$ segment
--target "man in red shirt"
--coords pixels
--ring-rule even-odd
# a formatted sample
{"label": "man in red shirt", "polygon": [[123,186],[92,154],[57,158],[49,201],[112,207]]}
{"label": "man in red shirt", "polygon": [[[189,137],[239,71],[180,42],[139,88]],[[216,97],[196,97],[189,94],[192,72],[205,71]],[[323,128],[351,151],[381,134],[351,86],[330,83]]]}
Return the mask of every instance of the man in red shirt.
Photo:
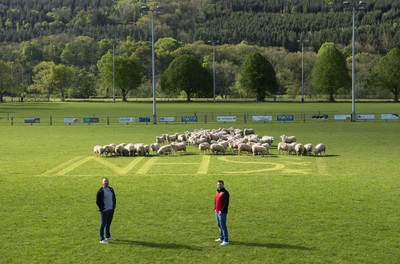
{"label": "man in red shirt", "polygon": [[214,241],[221,242],[223,242],[219,245],[224,246],[225,246],[229,244],[228,236],[228,232],[226,224],[227,215],[228,211],[229,203],[229,192],[225,189],[223,180],[218,180],[217,185],[217,189],[215,197],[215,201],[214,206],[216,217],[217,224],[220,231],[220,236]]}

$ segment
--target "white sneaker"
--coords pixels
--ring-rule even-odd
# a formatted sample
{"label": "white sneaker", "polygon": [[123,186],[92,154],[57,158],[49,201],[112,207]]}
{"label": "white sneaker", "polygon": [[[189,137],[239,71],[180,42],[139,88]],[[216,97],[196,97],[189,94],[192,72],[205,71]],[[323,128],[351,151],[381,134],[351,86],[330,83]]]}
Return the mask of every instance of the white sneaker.
{"label": "white sneaker", "polygon": [[216,242],[220,242],[224,241],[220,238],[215,239]]}
{"label": "white sneaker", "polygon": [[115,240],[117,240],[115,238],[111,237],[105,239],[108,241]]}
{"label": "white sneaker", "polygon": [[101,240],[100,243],[103,244],[107,244],[109,243],[105,240]]}
{"label": "white sneaker", "polygon": [[219,245],[224,246],[230,245],[229,244],[229,242],[224,242],[226,241],[223,242]]}

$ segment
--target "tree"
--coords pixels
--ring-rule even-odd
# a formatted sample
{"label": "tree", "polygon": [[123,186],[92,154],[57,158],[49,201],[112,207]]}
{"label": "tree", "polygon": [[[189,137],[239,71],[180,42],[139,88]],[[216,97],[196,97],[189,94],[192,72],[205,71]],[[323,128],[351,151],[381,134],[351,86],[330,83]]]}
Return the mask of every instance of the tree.
{"label": "tree", "polygon": [[126,97],[129,92],[138,88],[143,82],[143,69],[138,59],[134,56],[128,57],[123,57],[119,56],[115,58],[115,77],[116,87],[120,89],[123,101],[126,101]]}
{"label": "tree", "polygon": [[240,89],[244,95],[249,96],[256,96],[256,101],[263,101],[267,95],[271,95],[275,94],[278,89],[278,84],[275,71],[273,67],[269,61],[258,52],[253,52],[246,57],[239,75],[238,81]]}
{"label": "tree", "polygon": [[161,72],[164,71],[176,56],[175,51],[183,45],[175,39],[171,38],[159,38],[155,44],[155,51],[157,58],[158,61],[161,66]]}
{"label": "tree", "polygon": [[212,79],[210,73],[204,68],[196,57],[192,55],[181,55],[173,60],[164,73],[161,80],[161,86],[163,91],[170,95],[177,96],[181,91],[185,92],[188,103],[192,97],[212,97]]}
{"label": "tree", "polygon": [[0,103],[4,102],[3,97],[6,94],[10,92],[11,88],[11,82],[10,67],[9,63],[0,60]]}
{"label": "tree", "polygon": [[45,93],[47,96],[48,101],[50,100],[50,96],[53,92],[54,88],[51,84],[49,79],[51,70],[55,65],[55,62],[43,61],[36,65],[33,69],[33,76],[32,78],[33,84],[28,87],[28,91],[32,93]]}
{"label": "tree", "polygon": [[64,65],[61,64],[57,65],[53,62],[42,62],[35,66],[33,71],[35,75],[33,77],[33,84],[28,89],[29,91],[34,92],[46,92],[49,100],[50,94],[56,92],[60,93],[61,102],[65,100],[65,95],[66,91],[70,88],[73,82],[76,70],[73,67]]}
{"label": "tree", "polygon": [[106,96],[109,95],[107,91],[113,87],[113,55],[111,51],[108,51],[105,55],[104,54],[98,62],[97,61],[97,66],[99,70],[99,74],[102,85],[105,88],[106,92],[105,91]]}
{"label": "tree", "polygon": [[227,98],[228,96],[232,96],[233,93],[232,88],[234,85],[236,81],[236,76],[238,75],[239,71],[239,66],[236,65],[229,61],[225,60],[224,60],[220,62],[216,62],[215,68],[216,76],[216,95],[218,95],[222,97],[223,98]]}
{"label": "tree", "polygon": [[96,95],[95,85],[96,81],[94,74],[87,71],[83,69],[79,69],[81,70],[78,70],[76,75],[70,88],[68,91],[68,97],[75,98],[88,98],[92,96]]}
{"label": "tree", "polygon": [[54,88],[54,91],[56,91],[60,92],[60,95],[61,101],[65,101],[65,93],[71,86],[73,82],[76,70],[72,66],[68,66],[60,64],[56,65],[50,69],[49,81],[49,85]]}
{"label": "tree", "polygon": [[338,89],[342,88],[346,90],[351,87],[351,79],[348,70],[346,66],[346,61],[344,55],[335,47],[334,43],[328,42],[322,45],[318,53],[318,58],[313,68],[312,79],[312,85],[315,90],[320,93],[329,95],[329,102],[335,102],[334,96]]}
{"label": "tree", "polygon": [[90,66],[96,63],[98,59],[98,44],[93,40],[95,39],[85,36],[79,36],[71,42],[67,43],[60,57],[64,63],[75,66],[84,67],[88,68]]}
{"label": "tree", "polygon": [[[135,90],[143,83],[143,68],[138,60],[135,55],[129,56],[131,57],[117,56],[114,59],[114,72],[115,84],[116,88],[120,90],[123,101],[127,101],[127,96],[130,91]],[[100,71],[100,75],[102,80],[102,83],[108,87],[111,87],[113,83],[113,72],[112,53],[108,52],[107,54],[103,56],[97,64]]]}
{"label": "tree", "polygon": [[394,48],[384,57],[380,60],[376,68],[376,75],[379,81],[379,87],[390,90],[394,97],[394,102],[399,102],[400,84],[400,51],[398,48]]}

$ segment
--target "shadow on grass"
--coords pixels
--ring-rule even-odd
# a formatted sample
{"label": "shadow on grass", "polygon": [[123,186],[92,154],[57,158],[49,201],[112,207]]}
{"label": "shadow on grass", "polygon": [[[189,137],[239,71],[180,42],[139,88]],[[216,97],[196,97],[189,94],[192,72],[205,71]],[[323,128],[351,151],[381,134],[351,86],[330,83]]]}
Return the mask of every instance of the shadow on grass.
{"label": "shadow on grass", "polygon": [[118,239],[120,240],[113,241],[112,244],[119,244],[132,245],[148,247],[152,248],[169,249],[175,249],[179,250],[184,249],[197,251],[201,251],[201,248],[182,244],[170,243],[162,243],[150,242],[142,241],[128,240]]}
{"label": "shadow on grass", "polygon": [[239,241],[231,241],[229,242],[233,245],[247,246],[252,247],[259,247],[272,248],[279,249],[298,250],[314,250],[314,249],[302,246],[286,244],[266,243],[245,242]]}

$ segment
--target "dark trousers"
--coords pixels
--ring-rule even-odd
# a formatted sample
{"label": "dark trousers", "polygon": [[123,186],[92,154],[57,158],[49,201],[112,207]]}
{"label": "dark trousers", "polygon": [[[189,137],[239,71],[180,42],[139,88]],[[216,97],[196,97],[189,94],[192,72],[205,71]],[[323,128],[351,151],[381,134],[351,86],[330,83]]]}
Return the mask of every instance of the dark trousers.
{"label": "dark trousers", "polygon": [[99,233],[100,233],[100,240],[104,240],[104,229],[106,233],[106,238],[112,237],[111,236],[110,231],[110,227],[112,222],[114,211],[114,209],[112,209],[104,212],[100,212],[101,216],[101,221]]}

